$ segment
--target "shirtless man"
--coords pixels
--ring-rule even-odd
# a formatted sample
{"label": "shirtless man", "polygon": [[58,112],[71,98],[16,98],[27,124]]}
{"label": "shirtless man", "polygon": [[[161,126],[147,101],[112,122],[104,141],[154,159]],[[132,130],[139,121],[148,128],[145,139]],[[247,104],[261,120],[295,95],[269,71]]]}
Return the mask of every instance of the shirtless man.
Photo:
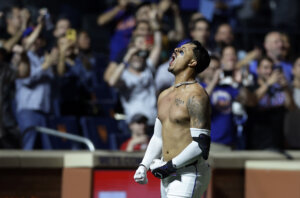
{"label": "shirtless man", "polygon": [[210,170],[208,165],[205,161],[208,157],[210,142],[210,107],[209,98],[203,87],[200,86],[195,79],[198,74],[208,67],[210,60],[208,53],[198,41],[193,41],[175,49],[168,70],[175,75],[175,85],[162,92],[158,99],[158,117],[155,124],[154,133],[150,141],[144,157],[134,176],[135,182],[142,184],[148,183],[147,176],[147,171],[150,167],[151,172],[157,177],[161,179],[161,197],[175,198],[176,197],[200,197],[206,189],[210,178]]}

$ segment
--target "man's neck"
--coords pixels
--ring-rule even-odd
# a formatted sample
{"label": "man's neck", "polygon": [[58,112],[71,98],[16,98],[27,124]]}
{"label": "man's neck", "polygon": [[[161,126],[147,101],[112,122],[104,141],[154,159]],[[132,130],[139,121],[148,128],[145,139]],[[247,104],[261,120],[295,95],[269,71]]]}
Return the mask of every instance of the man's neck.
{"label": "man's neck", "polygon": [[271,53],[267,53],[267,56],[271,58],[273,60],[274,64],[279,64],[280,62],[280,61],[279,57],[277,57]]}
{"label": "man's neck", "polygon": [[142,72],[142,71],[137,70],[129,66],[128,69],[128,71],[135,75],[139,76]]}
{"label": "man's neck", "polygon": [[195,81],[195,77],[192,77],[194,76],[188,74],[187,72],[182,72],[184,73],[181,73],[175,76],[175,84],[186,82],[193,81]]}
{"label": "man's neck", "polygon": [[293,82],[293,86],[296,88],[300,89],[300,79],[295,78]]}

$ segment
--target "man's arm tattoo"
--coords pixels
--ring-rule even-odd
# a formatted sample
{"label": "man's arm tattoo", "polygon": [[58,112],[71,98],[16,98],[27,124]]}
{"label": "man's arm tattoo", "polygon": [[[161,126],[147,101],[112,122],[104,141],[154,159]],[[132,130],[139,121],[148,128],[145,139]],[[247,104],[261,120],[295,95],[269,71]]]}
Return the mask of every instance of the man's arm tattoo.
{"label": "man's arm tattoo", "polygon": [[201,128],[210,129],[210,106],[209,99],[206,95],[204,96],[193,96],[189,98],[187,103],[187,107],[190,117],[190,127],[193,128]]}

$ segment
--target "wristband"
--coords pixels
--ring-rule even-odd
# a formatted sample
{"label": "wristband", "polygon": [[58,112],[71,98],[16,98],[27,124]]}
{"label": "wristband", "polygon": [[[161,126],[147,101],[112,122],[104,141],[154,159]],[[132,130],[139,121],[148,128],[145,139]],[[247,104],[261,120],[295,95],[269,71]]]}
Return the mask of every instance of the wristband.
{"label": "wristband", "polygon": [[140,163],[139,166],[142,166],[146,168],[147,171],[148,169],[144,164]]}
{"label": "wristband", "polygon": [[123,61],[122,63],[126,66],[125,67],[126,69],[129,65],[128,62]]}

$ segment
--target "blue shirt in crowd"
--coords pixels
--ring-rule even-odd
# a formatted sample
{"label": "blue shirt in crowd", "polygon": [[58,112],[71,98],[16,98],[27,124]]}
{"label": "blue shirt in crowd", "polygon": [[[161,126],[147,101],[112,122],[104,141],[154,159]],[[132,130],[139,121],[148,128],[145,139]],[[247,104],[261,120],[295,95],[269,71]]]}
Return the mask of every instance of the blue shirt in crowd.
{"label": "blue shirt in crowd", "polygon": [[17,111],[26,110],[33,110],[40,111],[45,113],[49,113],[51,109],[51,79],[53,78],[52,67],[45,70],[42,69],[42,65],[44,62],[44,56],[39,56],[31,51],[26,52],[30,62],[30,76],[26,78],[16,80],[16,97]]}
{"label": "blue shirt in crowd", "polygon": [[[228,85],[217,85],[214,89],[210,97],[212,107],[211,128],[211,138],[212,142],[214,142],[229,145],[233,143],[235,139],[235,135],[236,127],[233,120],[232,103],[236,98],[239,92],[238,89]],[[207,85],[202,84],[204,88]]]}
{"label": "blue shirt in crowd", "polygon": [[115,31],[110,40],[110,60],[115,62],[118,56],[118,55],[123,49],[127,48],[131,38],[133,29],[134,29],[136,23],[135,22],[134,16],[130,13],[122,11],[114,18],[117,22],[115,29]]}
{"label": "blue shirt in crowd", "polygon": [[[222,2],[228,6],[229,8],[228,10],[230,10],[230,8],[234,8],[234,7],[239,6],[245,1],[243,0],[200,0],[199,3],[199,12],[203,14],[204,17],[210,21],[214,20],[213,19],[214,14],[220,14],[220,12],[224,12],[222,9],[222,11],[216,8],[215,5],[218,2]],[[225,13],[227,14],[231,13],[229,12],[230,13]]]}

